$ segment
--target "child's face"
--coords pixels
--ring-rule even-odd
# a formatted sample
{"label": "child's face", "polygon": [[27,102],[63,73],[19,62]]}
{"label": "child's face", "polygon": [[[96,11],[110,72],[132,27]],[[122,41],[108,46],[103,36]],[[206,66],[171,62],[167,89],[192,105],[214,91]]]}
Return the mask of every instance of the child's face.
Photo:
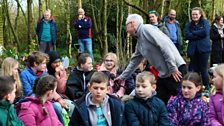
{"label": "child's face", "polygon": [[94,82],[88,86],[89,91],[92,93],[92,99],[93,103],[100,104],[103,100],[103,98],[107,95],[109,88],[110,87],[106,85],[108,84],[104,82],[100,83],[96,83]]}
{"label": "child's face", "polygon": [[7,100],[11,103],[13,103],[15,98],[16,86],[16,84],[14,84],[14,88],[13,91],[10,92],[7,96]]}
{"label": "child's face", "polygon": [[144,83],[142,83],[137,81],[136,84],[136,88],[135,86],[136,92],[136,94],[140,97],[146,99],[152,96],[152,92],[154,92],[156,88],[156,85],[154,84],[152,85],[149,80],[148,78],[147,81],[146,79]]}
{"label": "child's face", "polygon": [[36,66],[36,70],[39,71],[46,71],[46,59],[44,59],[44,61]]}
{"label": "child's face", "polygon": [[193,99],[198,91],[200,91],[201,87],[201,86],[196,87],[196,85],[192,82],[188,80],[184,80],[182,83],[182,93],[185,98],[191,100],[189,99]]}
{"label": "child's face", "polygon": [[105,58],[104,63],[107,70],[111,70],[115,67],[115,63],[113,57],[109,55]]}
{"label": "child's face", "polygon": [[52,63],[51,62],[51,67],[54,69],[60,66],[61,65],[61,61],[60,60]]}
{"label": "child's face", "polygon": [[221,76],[215,71],[213,73],[213,77],[212,81],[214,85],[217,90],[222,90],[222,86],[223,80]]}

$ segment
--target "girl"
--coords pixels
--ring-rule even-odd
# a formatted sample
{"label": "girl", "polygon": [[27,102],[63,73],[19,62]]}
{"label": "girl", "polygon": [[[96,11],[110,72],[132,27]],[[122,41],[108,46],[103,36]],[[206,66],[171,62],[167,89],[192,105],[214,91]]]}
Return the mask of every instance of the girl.
{"label": "girl", "polygon": [[224,119],[224,111],[223,113],[224,107],[223,95],[224,89],[223,91],[224,87],[222,86],[224,86],[223,82],[224,76],[224,65],[220,65],[216,67],[213,72],[213,77],[212,81],[215,87],[216,92],[210,97],[209,106],[210,111],[209,116],[211,123],[212,126],[223,126],[224,124],[223,117]]}
{"label": "girl", "polygon": [[110,80],[109,81],[110,87],[109,94],[112,94],[118,97],[119,98],[120,98],[124,95],[125,91],[125,81],[120,82],[122,83],[116,84],[114,82],[115,77],[116,77],[122,72],[119,72],[118,60],[116,54],[112,53],[108,53],[104,58],[104,62],[103,63],[101,66],[99,71],[104,71],[104,73],[105,73],[109,76]]}
{"label": "girl", "polygon": [[65,98],[67,98],[66,94],[65,96],[66,83],[67,79],[66,78],[66,73],[65,69],[62,65],[61,58],[59,54],[55,51],[52,51],[48,53],[49,59],[49,63],[48,61],[47,68],[48,74],[49,74],[55,77],[57,81],[57,93],[58,93],[64,97]]}
{"label": "girl", "polygon": [[22,94],[22,86],[19,75],[18,71],[19,63],[18,61],[13,58],[9,57],[8,57],[4,59],[1,66],[1,76],[13,76],[16,81],[16,99],[22,96],[23,92]]}
{"label": "girl", "polygon": [[200,76],[196,73],[192,72],[188,73],[183,77],[182,83],[181,90],[178,95],[171,99],[169,101],[167,106],[168,114],[170,121],[170,126],[206,126],[210,125],[208,118],[208,107],[206,103],[201,99],[201,95],[200,91],[202,86],[201,85],[201,80]]}
{"label": "girl", "polygon": [[22,102],[18,104],[17,109],[18,117],[22,120],[25,125],[29,126],[33,125],[44,126],[62,126],[61,122],[59,121],[57,116],[54,110],[52,102],[49,100],[52,100],[54,95],[56,92],[57,84],[56,80],[53,76],[49,75],[43,75],[45,76],[38,77],[35,81],[33,88],[33,92],[35,93],[35,97],[27,97],[27,101],[26,102]]}

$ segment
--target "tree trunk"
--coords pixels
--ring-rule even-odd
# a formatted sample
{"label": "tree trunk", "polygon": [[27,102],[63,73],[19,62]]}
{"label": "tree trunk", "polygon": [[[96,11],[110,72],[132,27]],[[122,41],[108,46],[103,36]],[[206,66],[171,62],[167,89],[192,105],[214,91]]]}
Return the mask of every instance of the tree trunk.
{"label": "tree trunk", "polygon": [[28,34],[27,32],[28,36],[28,40],[29,50],[31,52],[34,50],[32,44],[33,46],[32,38],[32,34],[31,36],[32,30],[32,25],[31,27],[33,19],[32,16],[32,2],[34,1],[30,0],[27,0],[27,4],[28,18]]}
{"label": "tree trunk", "polygon": [[26,15],[23,9],[22,8],[22,7],[18,0],[16,0],[17,4],[21,11],[24,17],[25,22],[26,26],[28,23],[27,22]]}
{"label": "tree trunk", "polygon": [[[133,52],[132,47],[132,37],[131,39],[130,34],[127,34],[126,39],[127,43],[126,41],[127,45],[127,52],[125,52],[129,55],[127,55],[127,59],[130,59],[132,54],[132,50]],[[128,14],[131,14],[132,12],[132,10],[130,6],[128,6]],[[128,0],[131,1],[133,0]]]}
{"label": "tree trunk", "polygon": [[188,17],[190,23],[191,20],[191,0],[188,0]]}
{"label": "tree trunk", "polygon": [[215,0],[212,0],[212,9],[211,20],[214,20],[215,18],[215,9],[216,11],[215,4]]}
{"label": "tree trunk", "polygon": [[162,19],[164,14],[165,2],[165,0],[162,0],[162,4],[161,8],[160,19]]}
{"label": "tree trunk", "polygon": [[106,55],[108,52],[108,47],[107,32],[107,7],[108,5],[107,0],[103,0],[103,21],[102,19],[103,23],[102,21],[103,25],[103,37],[102,35],[103,39],[104,46],[103,49],[103,55]]}
{"label": "tree trunk", "polygon": [[0,6],[0,46],[4,46],[3,32],[3,16],[2,9],[3,9],[1,5]]}
{"label": "tree trunk", "polygon": [[68,52],[67,53],[69,58],[73,57],[72,56],[71,54],[72,44],[72,37],[70,29],[70,11],[71,1],[69,0],[67,0],[67,13],[66,17],[67,27],[67,42],[66,42],[68,45]]}
{"label": "tree trunk", "polygon": [[78,0],[78,8],[82,8],[82,0]]}
{"label": "tree trunk", "polygon": [[18,38],[13,28],[10,18],[8,8],[8,4],[6,3],[7,10],[6,11],[6,15],[9,27],[10,27],[12,33],[16,44],[17,44],[17,48],[20,49],[20,43]]}
{"label": "tree trunk", "polygon": [[120,0],[115,1],[117,2],[116,9],[116,54],[118,59],[120,59],[120,55],[119,42],[119,12],[120,14],[119,6],[119,2]]}
{"label": "tree trunk", "polygon": [[38,0],[39,2],[39,18],[41,19],[43,13],[42,4],[42,0]]}
{"label": "tree trunk", "polygon": [[16,15],[14,28],[15,32],[17,32],[17,28],[18,20],[20,12],[19,3],[17,1],[17,15]]}

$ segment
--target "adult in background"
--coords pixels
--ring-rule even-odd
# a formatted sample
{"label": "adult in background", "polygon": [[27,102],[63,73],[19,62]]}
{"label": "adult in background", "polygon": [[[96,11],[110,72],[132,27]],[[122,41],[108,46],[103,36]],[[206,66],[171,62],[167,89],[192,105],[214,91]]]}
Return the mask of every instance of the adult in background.
{"label": "adult in background", "polygon": [[172,41],[175,45],[179,52],[181,52],[182,39],[180,26],[179,22],[175,19],[176,17],[176,11],[173,9],[171,9],[168,14],[164,19],[165,26],[166,26],[169,32],[169,36]]}
{"label": "adult in background", "polygon": [[51,12],[49,9],[45,11],[44,14],[43,18],[41,19],[40,20],[37,24],[36,31],[37,37],[38,35],[39,47],[39,51],[46,53],[53,50],[54,45],[56,41],[58,29],[55,20],[54,22],[54,18],[53,20],[51,16]]}
{"label": "adult in background", "polygon": [[205,15],[203,11],[200,7],[197,7],[193,8],[191,13],[192,15],[192,21],[186,24],[184,31],[186,39],[189,40],[187,51],[187,55],[190,57],[190,61],[192,66],[193,71],[199,73],[202,77],[203,85],[207,88],[205,89],[209,89],[209,80],[207,68],[208,68],[208,59],[211,51],[210,36],[210,27],[209,23],[207,19],[205,19]]}
{"label": "adult in background", "polygon": [[212,41],[212,48],[211,57],[210,66],[212,66],[214,64],[219,64],[224,63],[224,42],[223,44],[224,40],[224,32],[223,17],[219,16],[216,16],[214,21],[212,23],[210,33],[210,37]]}
{"label": "adult in background", "polygon": [[162,99],[166,104],[171,95],[176,95],[176,89],[178,88],[180,80],[182,77],[186,72],[186,64],[182,57],[180,55],[178,51],[170,39],[157,28],[149,24],[143,24],[143,20],[141,16],[137,14],[131,14],[127,17],[126,24],[126,31],[132,36],[137,38],[137,43],[134,54],[133,55],[130,61],[130,62],[125,70],[121,75],[116,78],[118,81],[127,79],[127,77],[131,75],[135,70],[141,62],[143,58],[147,59],[158,71],[159,73],[157,83],[157,92],[158,97]]}
{"label": "adult in background", "polygon": [[149,24],[150,24],[159,28],[162,32],[168,36],[169,36],[169,32],[167,28],[165,27],[164,23],[160,20],[159,13],[155,10],[149,10],[149,15],[148,13],[149,19]]}
{"label": "adult in background", "polygon": [[92,49],[92,31],[91,26],[92,28],[92,23],[91,18],[85,15],[85,13],[84,9],[80,8],[78,10],[78,20],[77,18],[74,22],[75,29],[77,29],[78,35],[78,39],[79,49],[80,53],[84,53],[86,50],[88,54],[89,53],[93,61],[94,59]]}

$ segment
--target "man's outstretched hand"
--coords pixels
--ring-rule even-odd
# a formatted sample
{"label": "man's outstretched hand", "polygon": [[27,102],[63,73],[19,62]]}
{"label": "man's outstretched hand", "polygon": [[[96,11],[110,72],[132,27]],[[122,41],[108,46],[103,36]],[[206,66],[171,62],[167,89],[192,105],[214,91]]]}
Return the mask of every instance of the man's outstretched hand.
{"label": "man's outstretched hand", "polygon": [[176,82],[180,82],[182,78],[182,73],[178,70],[174,71],[169,74],[174,77],[172,78],[174,78]]}

